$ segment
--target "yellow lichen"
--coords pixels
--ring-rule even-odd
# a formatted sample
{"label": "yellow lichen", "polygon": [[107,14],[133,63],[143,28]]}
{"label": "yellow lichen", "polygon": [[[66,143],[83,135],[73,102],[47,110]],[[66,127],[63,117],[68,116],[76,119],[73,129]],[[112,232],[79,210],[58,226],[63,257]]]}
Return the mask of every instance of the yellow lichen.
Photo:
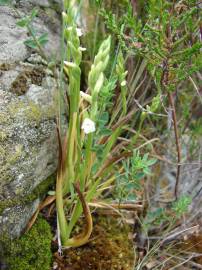
{"label": "yellow lichen", "polygon": [[0,112],[0,124],[8,123],[10,117],[9,116],[7,112]]}
{"label": "yellow lichen", "polygon": [[0,131],[0,141],[3,142],[8,136],[8,134],[4,131]]}
{"label": "yellow lichen", "polygon": [[29,121],[36,121],[38,123],[41,121],[43,113],[42,115],[42,111],[39,105],[35,103],[30,101],[26,111],[26,116]]}
{"label": "yellow lichen", "polygon": [[23,101],[18,100],[18,101],[13,102],[12,101],[8,107],[8,109],[9,113],[12,118],[15,118],[18,113],[23,111],[27,108],[26,107]]}

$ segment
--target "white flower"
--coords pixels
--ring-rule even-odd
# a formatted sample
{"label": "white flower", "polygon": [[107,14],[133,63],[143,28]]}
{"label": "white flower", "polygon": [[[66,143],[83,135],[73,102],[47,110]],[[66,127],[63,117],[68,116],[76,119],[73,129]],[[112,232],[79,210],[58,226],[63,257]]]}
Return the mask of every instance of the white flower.
{"label": "white flower", "polygon": [[81,29],[80,28],[76,28],[76,30],[78,37],[82,36],[83,34]]}
{"label": "white flower", "polygon": [[64,65],[67,67],[73,68],[77,67],[75,63],[66,61],[64,61]]}
{"label": "white flower", "polygon": [[124,81],[121,82],[121,86],[123,87],[126,86],[127,83],[125,79]]}
{"label": "white flower", "polygon": [[71,32],[73,28],[74,27],[70,26],[66,28],[68,29],[67,30],[70,32]]}
{"label": "white flower", "polygon": [[[76,32],[78,37],[81,37],[83,34],[82,30],[80,28],[76,28]],[[66,28],[68,29],[67,30],[70,32],[71,32],[73,28],[74,27],[70,26]]]}
{"label": "white flower", "polygon": [[80,51],[86,51],[86,48],[82,47],[79,47]]}
{"label": "white flower", "polygon": [[82,124],[81,130],[82,129],[83,129],[85,134],[89,134],[90,133],[95,132],[96,128],[95,130],[95,124],[91,119],[87,118],[85,118]]}

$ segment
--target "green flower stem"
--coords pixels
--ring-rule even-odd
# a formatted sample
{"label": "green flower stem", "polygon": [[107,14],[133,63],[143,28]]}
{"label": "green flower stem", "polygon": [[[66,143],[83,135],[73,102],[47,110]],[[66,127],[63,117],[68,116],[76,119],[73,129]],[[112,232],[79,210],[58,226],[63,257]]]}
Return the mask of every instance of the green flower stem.
{"label": "green flower stem", "polygon": [[[88,208],[87,202],[91,200],[95,196],[97,187],[100,181],[92,181],[90,180],[92,164],[92,155],[93,133],[88,134],[85,147],[84,160],[82,156],[82,145],[83,145],[80,128],[80,118],[79,114],[80,98],[80,85],[81,71],[79,66],[81,61],[80,41],[77,35],[76,28],[73,17],[73,12],[68,2],[65,2],[65,7],[68,7],[68,14],[64,13],[63,17],[66,28],[64,34],[67,44],[66,61],[64,63],[64,70],[67,74],[69,78],[69,95],[70,99],[69,118],[69,125],[67,135],[67,152],[65,164],[65,168],[63,174],[59,173],[56,190],[56,200],[62,245],[67,247],[72,246],[78,246],[84,244],[90,236],[92,229],[92,220],[90,211]],[[99,92],[103,85],[104,81],[104,71],[108,63],[111,39],[111,36],[102,43],[89,73],[89,86],[92,98],[91,109],[89,113],[91,119],[95,121],[97,117]],[[89,228],[81,235],[79,235],[79,239],[74,237],[70,239],[71,231],[81,215],[83,210]],[[76,190],[78,197],[68,225],[65,217],[63,196],[71,191],[70,206],[75,198],[74,189]],[[118,133],[114,132],[115,135],[110,137],[105,149],[105,155],[107,156],[117,137],[118,137]],[[87,187],[87,183],[90,183],[86,198],[83,197],[83,192]],[[74,185],[79,179],[79,189]],[[81,160],[84,164],[81,165]]]}
{"label": "green flower stem", "polygon": [[85,157],[85,161],[83,166],[82,169],[80,177],[81,177],[81,190],[84,191],[85,185],[90,175],[92,164],[91,166],[92,160],[92,151],[91,151],[93,139],[93,133],[89,133],[91,134],[88,134],[86,145]]}
{"label": "green flower stem", "polygon": [[[75,180],[75,167],[77,156],[77,148],[78,138],[80,138],[79,117],[80,87],[80,80],[81,72],[79,67],[81,59],[81,53],[79,48],[80,44],[79,39],[76,32],[76,25],[69,26],[68,23],[72,21],[71,16],[71,10],[69,10],[70,14],[63,14],[64,24],[68,26],[65,30],[65,37],[67,40],[67,44],[68,46],[66,54],[66,59],[69,61],[65,61],[64,70],[69,77],[69,87],[70,105],[69,126],[67,134],[67,153],[66,166],[63,173],[59,173],[56,189],[56,202],[61,236],[62,246],[66,243],[69,238],[68,231],[68,225],[65,217],[64,208],[63,195],[71,191],[71,200],[75,199],[74,198],[74,191],[73,187]],[[64,3],[64,4],[68,6],[68,3]],[[69,62],[71,58],[73,62]]]}
{"label": "green flower stem", "polygon": [[101,162],[100,161],[101,166],[105,161],[107,157],[110,152],[111,148],[112,148],[121,132],[122,128],[120,128],[120,127],[116,129],[112,134],[109,139],[109,140],[104,149]]}
{"label": "green flower stem", "polygon": [[[74,211],[73,209],[72,215],[70,219],[70,221],[68,225],[67,234],[67,239],[69,238],[73,228],[78,220],[82,213],[82,206],[80,201],[78,200],[75,206],[74,207]],[[88,202],[95,196],[97,188],[99,184],[101,179],[95,181],[91,188],[87,193],[86,198],[85,197],[86,202]]]}
{"label": "green flower stem", "polygon": [[73,183],[75,179],[74,178],[75,173],[74,172],[74,163],[75,165],[74,158],[74,151],[76,151],[76,142],[77,130],[76,126],[77,122],[77,112],[74,112],[72,118],[72,128],[70,129],[70,133],[68,138],[69,140],[68,157],[68,171],[69,177],[68,181],[70,181],[70,183]]}
{"label": "green flower stem", "polygon": [[66,237],[68,230],[67,223],[64,210],[63,193],[63,182],[62,175],[60,175],[59,177],[58,175],[56,186],[56,203],[58,218],[60,231],[61,239],[62,243],[64,243],[66,239]]}

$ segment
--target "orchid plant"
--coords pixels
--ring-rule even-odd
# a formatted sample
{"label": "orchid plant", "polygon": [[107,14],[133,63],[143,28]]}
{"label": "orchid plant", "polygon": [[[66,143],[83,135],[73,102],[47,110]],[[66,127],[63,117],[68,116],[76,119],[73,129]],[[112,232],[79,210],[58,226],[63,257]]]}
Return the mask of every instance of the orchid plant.
{"label": "orchid plant", "polygon": [[[91,66],[88,77],[88,86],[86,91],[81,91],[81,71],[80,67],[83,49],[80,44],[80,39],[81,31],[77,28],[75,7],[72,1],[64,1],[63,24],[63,36],[66,47],[62,63],[62,74],[65,73],[68,78],[68,85],[67,94],[68,98],[69,124],[65,137],[62,141],[61,131],[58,124],[60,152],[59,164],[57,176],[56,191],[56,198],[58,229],[59,234],[58,238],[61,242],[62,247],[77,247],[85,244],[88,240],[91,234],[93,226],[91,212],[89,207],[89,203],[100,196],[103,190],[110,188],[115,181],[116,177],[115,172],[124,172],[124,167],[122,161],[133,155],[130,145],[130,139],[126,142],[120,137],[122,132],[128,132],[127,125],[134,113],[128,112],[127,107],[127,84],[126,77],[127,73],[124,66],[124,58],[121,51],[118,52],[113,66],[115,65],[113,77],[107,78],[104,74],[109,63],[111,46],[111,38],[110,36],[102,42]],[[121,90],[118,99],[118,107],[109,114],[106,103],[113,97],[113,91],[118,84]],[[82,232],[78,235],[72,237],[72,231],[83,212],[85,219],[86,225]],[[67,222],[67,215],[71,216]]]}
{"label": "orchid plant", "polygon": [[[74,20],[76,14],[70,1],[65,1],[65,8],[68,13],[63,13],[64,36],[67,46],[64,64],[64,71],[69,79],[68,95],[69,97],[69,125],[66,136],[60,151],[60,165],[58,171],[56,190],[56,201],[58,217],[58,227],[62,244],[64,247],[79,246],[86,243],[92,231],[92,220],[90,210],[87,202],[93,198],[98,192],[98,185],[101,183],[99,178],[93,178],[91,173],[95,154],[92,150],[93,140],[93,136],[96,131],[96,119],[98,112],[98,96],[104,82],[104,72],[109,60],[109,56],[111,37],[107,38],[102,44],[91,68],[88,79],[89,93],[87,94],[80,92],[80,86],[81,74],[80,65],[82,57],[82,49],[80,45],[79,37],[81,33],[78,29]],[[77,237],[69,238],[75,224],[83,211],[87,222],[87,228]],[[66,219],[65,207],[70,207],[74,203],[74,208],[71,215],[69,224]],[[63,196],[71,194],[69,198],[65,201]],[[108,141],[112,142],[112,138]],[[111,148],[108,142],[108,147]]]}

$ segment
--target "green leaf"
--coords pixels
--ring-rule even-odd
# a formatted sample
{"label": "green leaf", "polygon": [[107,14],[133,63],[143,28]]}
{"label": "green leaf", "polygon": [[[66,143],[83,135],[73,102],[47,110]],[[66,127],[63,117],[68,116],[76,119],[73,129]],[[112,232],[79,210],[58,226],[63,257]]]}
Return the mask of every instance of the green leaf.
{"label": "green leaf", "polygon": [[174,212],[175,212],[178,217],[182,215],[183,214],[185,214],[188,210],[189,205],[190,205],[192,200],[191,197],[184,195],[181,197],[180,197],[178,201],[173,203],[173,207],[172,208]]}
{"label": "green leaf", "polygon": [[118,137],[120,134],[122,130],[122,128],[118,127],[120,128],[118,128],[114,131],[113,132],[106,145],[105,146],[104,150],[103,151],[103,155],[101,163],[103,163],[105,160],[107,156],[110,152],[111,149],[116,142]]}
{"label": "green leaf", "polygon": [[149,154],[147,153],[145,154],[144,155],[142,161],[145,162],[147,161],[148,157]]}
{"label": "green leaf", "polygon": [[104,114],[103,112],[98,120],[98,124],[100,128],[107,124],[109,120],[109,113],[108,112],[104,112]]}
{"label": "green leaf", "polygon": [[99,133],[101,136],[110,136],[112,134],[112,130],[110,129],[104,128],[100,130]]}
{"label": "green leaf", "polygon": [[31,12],[30,18],[32,19],[36,17],[38,13],[38,11],[35,7]]}
{"label": "green leaf", "polygon": [[98,163],[94,163],[92,167],[91,172],[93,175],[96,174],[97,170],[98,172],[99,164]]}
{"label": "green leaf", "polygon": [[28,40],[24,41],[24,44],[29,47],[33,49],[36,49],[37,47],[37,46],[36,42],[32,39],[26,39]]}
{"label": "green leaf", "polygon": [[36,31],[32,25],[32,23],[31,25],[29,20],[29,24],[30,32],[32,35],[33,37],[33,35],[36,36]]}
{"label": "green leaf", "polygon": [[95,152],[96,152],[104,149],[104,145],[102,144],[96,144],[90,149]]}
{"label": "green leaf", "polygon": [[[28,39],[24,42],[25,45],[33,49],[36,49],[38,47],[35,40],[32,38]],[[37,39],[37,40],[41,46],[45,45],[48,41],[48,35],[49,34],[45,33],[43,34],[38,38]]]}
{"label": "green leaf", "polygon": [[143,169],[144,174],[149,175],[151,172],[151,170],[147,167]]}
{"label": "green leaf", "polygon": [[48,42],[48,33],[46,33],[42,34],[38,39],[38,41],[42,47],[43,46]]}
{"label": "green leaf", "polygon": [[0,0],[0,5],[7,5],[11,4],[11,1],[13,0]]}
{"label": "green leaf", "polygon": [[155,159],[151,159],[147,161],[147,165],[150,166],[155,164],[157,160]]}
{"label": "green leaf", "polygon": [[136,181],[137,180],[141,180],[145,175],[145,173],[143,172],[139,172],[141,173],[137,173],[135,176]]}
{"label": "green leaf", "polygon": [[26,16],[25,18],[23,18],[17,21],[16,25],[20,27],[24,27],[28,25],[29,24],[29,20]]}

